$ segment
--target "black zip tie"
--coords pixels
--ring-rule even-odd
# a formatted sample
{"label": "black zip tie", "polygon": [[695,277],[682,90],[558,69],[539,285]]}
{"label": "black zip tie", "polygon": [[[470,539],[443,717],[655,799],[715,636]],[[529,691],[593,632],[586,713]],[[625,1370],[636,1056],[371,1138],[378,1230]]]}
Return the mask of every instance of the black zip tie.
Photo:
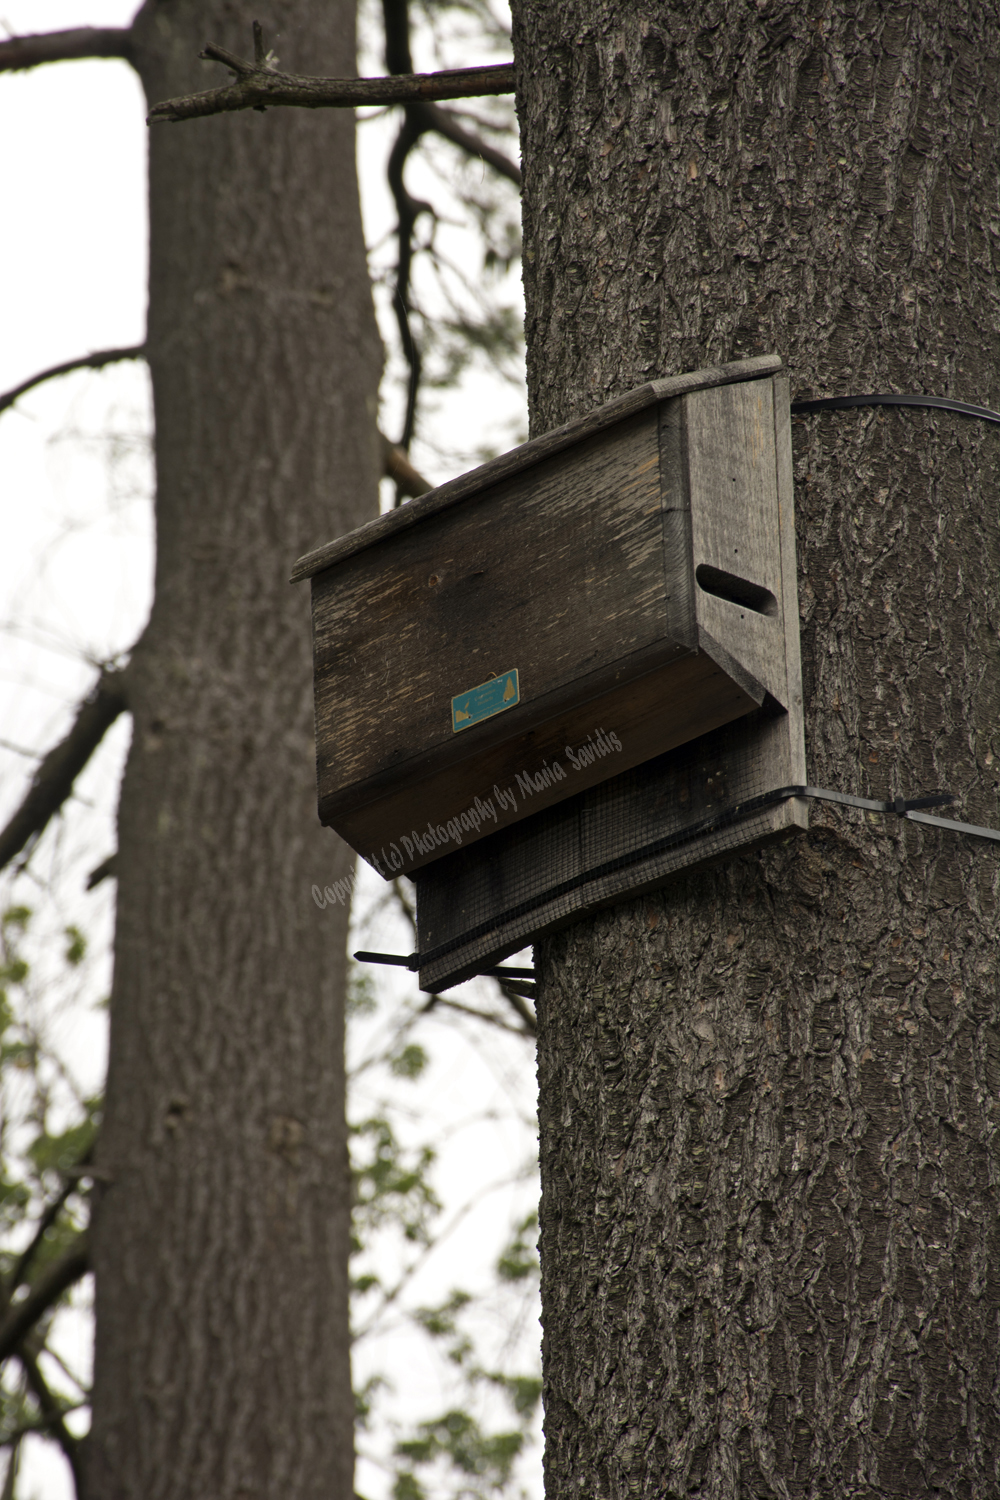
{"label": "black zip tie", "polygon": [[[420,967],[420,955],[415,952],[409,955],[399,955],[378,953],[361,950],[352,954],[356,961],[403,967],[415,972]],[[507,967],[496,966],[478,971],[476,977],[492,977],[504,980],[536,980],[535,968]]]}
{"label": "black zip tie", "polygon": [[880,394],[811,399],[792,402],[790,409],[792,414],[803,414],[816,411],[882,406],[946,410],[974,419],[1000,425],[1000,414],[987,408],[954,400],[950,398],[922,395],[903,395],[884,393]]}
{"label": "black zip tie", "polygon": [[913,799],[898,797],[888,801],[868,799],[829,790],[806,786],[780,789],[777,793],[766,794],[778,799],[788,796],[797,796],[828,801],[865,810],[887,814],[891,812],[903,817],[912,809],[954,804],[957,798],[947,793],[936,793]]}
{"label": "black zip tie", "polygon": [[354,953],[352,958],[361,962],[403,967],[415,972],[419,966],[419,955],[415,952],[405,956],[401,955],[387,954],[362,950]]}
{"label": "black zip tie", "polygon": [[478,924],[467,932],[417,956],[417,968],[444,957],[471,942],[522,916],[587,884],[724,827],[749,814],[794,797],[824,800],[863,810],[886,814],[893,813],[911,821],[924,823],[1000,843],[1000,831],[983,828],[949,819],[933,818],[917,810],[922,807],[947,805],[957,800],[949,793],[938,793],[914,799],[873,800],[815,787],[793,785],[763,793],[731,806],[572,877],[545,891],[516,904],[499,915]]}
{"label": "black zip tie", "polygon": [[[810,786],[791,785],[769,791],[733,805],[562,882],[547,891],[519,903],[497,916],[422,954],[415,952],[407,956],[356,951],[356,960],[404,967],[413,972],[503,925],[586,884],[735,822],[740,818],[795,797],[828,802],[885,815],[894,814],[906,820],[948,830],[1000,844],[1000,831],[926,814],[919,809],[955,804],[956,797],[943,791],[908,800],[899,796],[889,800],[871,799]],[[494,967],[476,971],[479,976],[535,980],[535,970]]]}
{"label": "black zip tie", "polygon": [[919,823],[960,832],[973,837],[1000,844],[1000,830],[992,829],[945,818],[940,818],[916,812],[910,812],[903,815],[909,820]]}

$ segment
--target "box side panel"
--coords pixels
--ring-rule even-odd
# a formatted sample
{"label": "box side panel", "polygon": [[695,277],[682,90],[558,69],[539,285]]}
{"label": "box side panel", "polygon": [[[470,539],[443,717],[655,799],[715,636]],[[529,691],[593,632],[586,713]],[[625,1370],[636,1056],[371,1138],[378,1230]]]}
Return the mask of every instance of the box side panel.
{"label": "box side panel", "polygon": [[408,761],[452,745],[451,698],[515,666],[520,674],[521,702],[506,713],[462,732],[463,755],[473,757],[483,736],[517,737],[538,697],[606,668],[664,639],[663,579],[655,407],[570,451],[327,571],[313,583],[319,782],[323,796],[393,767],[405,776]]}
{"label": "box side panel", "polygon": [[720,644],[785,707],[787,694],[782,576],[772,380],[768,379],[693,393],[683,398],[687,426],[695,608],[700,629]]}
{"label": "box side panel", "polygon": [[790,783],[805,785],[807,781],[804,729],[804,712],[800,638],[800,623],[797,580],[797,547],[796,542],[789,383],[788,376],[778,376],[773,379],[775,443],[781,562],[781,570],[787,687],[786,704],[789,716]]}

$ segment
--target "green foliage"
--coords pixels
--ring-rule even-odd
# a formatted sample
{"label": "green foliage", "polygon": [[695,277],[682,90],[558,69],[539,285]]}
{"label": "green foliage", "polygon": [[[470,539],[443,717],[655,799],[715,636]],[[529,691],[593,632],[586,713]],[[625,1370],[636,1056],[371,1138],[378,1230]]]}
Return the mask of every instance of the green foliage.
{"label": "green foliage", "polygon": [[346,1004],[346,1011],[348,1019],[371,1014],[377,1009],[375,981],[370,969],[352,959],[348,964]]}
{"label": "green foliage", "polygon": [[[86,1191],[78,1170],[91,1153],[100,1121],[101,1099],[80,1098],[73,1089],[65,1066],[48,1042],[37,984],[26,946],[31,941],[32,910],[15,904],[0,914],[0,1233],[0,1300],[5,1301],[37,1283],[48,1267],[76,1242],[89,1217]],[[9,1451],[4,1495],[14,1496],[20,1445],[26,1434],[51,1432],[16,1360],[10,1360],[0,1371],[0,1448]],[[60,1373],[75,1389],[50,1386],[55,1408],[66,1414],[86,1404],[85,1388],[62,1365]],[[59,1309],[73,1294],[68,1291],[42,1313],[31,1335],[35,1354],[44,1354]],[[69,970],[78,969],[86,953],[86,938],[76,926],[64,927],[62,957]]]}
{"label": "green foliage", "polygon": [[46,1128],[41,1129],[27,1148],[27,1154],[40,1181],[47,1175],[64,1174],[87,1160],[95,1143],[103,1106],[103,1095],[82,1101],[82,1117],[67,1128],[52,1134]]}
{"label": "green foliage", "polygon": [[[405,1117],[394,1079],[411,1077],[429,1064],[428,1051],[411,1037],[427,1010],[422,1000],[395,1002],[391,1008],[382,1001],[386,1014],[378,1018],[377,1007],[351,1020],[378,1044],[358,1061],[356,1077],[388,1083],[387,1097],[350,1131],[356,1187],[353,1290],[356,1338],[364,1340],[386,1314],[416,1330],[428,1341],[420,1358],[438,1371],[434,1402],[403,1424],[391,1423],[392,1365],[369,1377],[357,1392],[359,1449],[366,1454],[370,1433],[380,1469],[390,1464],[392,1500],[511,1500],[525,1493],[517,1479],[517,1462],[535,1439],[541,1383],[537,1370],[518,1368],[506,1354],[520,1312],[535,1315],[531,1303],[537,1280],[537,1213],[531,1212],[515,1222],[494,1263],[495,1281],[477,1295],[459,1286],[435,1303],[413,1305],[405,1300],[411,1274],[433,1251],[438,1234],[438,1199],[433,1182],[437,1153],[427,1144],[403,1150],[400,1137]],[[394,1239],[402,1263],[395,1275],[386,1274],[385,1246]],[[492,1327],[502,1330],[498,1357],[486,1357]],[[394,1429],[394,1441],[387,1454],[384,1434]],[[411,918],[397,892],[394,898],[408,922]],[[381,923],[386,905],[380,902],[374,911]]]}
{"label": "green foliage", "polygon": [[[396,1454],[416,1466],[429,1466],[442,1459],[453,1466],[461,1475],[483,1481],[487,1488],[499,1489],[510,1480],[512,1465],[524,1446],[525,1433],[520,1430],[492,1433],[484,1432],[478,1421],[465,1409],[451,1409],[434,1419],[419,1423],[417,1437],[397,1443]],[[402,1480],[404,1494],[422,1493],[410,1469],[398,1475],[397,1486]],[[482,1485],[462,1484],[457,1492],[461,1496],[477,1496],[483,1494]]]}
{"label": "green foliage", "polygon": [[433,1337],[452,1337],[458,1332],[457,1314],[472,1301],[470,1294],[461,1290],[453,1290],[443,1305],[431,1308],[418,1308],[414,1314],[415,1320]]}
{"label": "green foliage", "polygon": [[397,1472],[392,1491],[392,1500],[425,1500],[426,1492],[413,1473],[408,1470]]}
{"label": "green foliage", "polygon": [[389,1382],[385,1376],[377,1374],[372,1376],[361,1386],[355,1390],[356,1423],[359,1429],[368,1429],[376,1398],[379,1392],[389,1388]]}
{"label": "green foliage", "polygon": [[[445,1342],[447,1359],[460,1370],[462,1402],[450,1405],[442,1414],[417,1423],[412,1435],[396,1442],[395,1457],[403,1462],[396,1475],[393,1497],[427,1495],[425,1487],[415,1470],[434,1471],[439,1479],[451,1473],[454,1500],[480,1500],[510,1485],[513,1464],[524,1449],[541,1395],[541,1378],[535,1374],[516,1374],[482,1367],[476,1358],[476,1342],[462,1322],[463,1316],[476,1310],[476,1300],[467,1292],[456,1288],[441,1305],[416,1309],[412,1318],[430,1337]],[[485,1388],[497,1390],[505,1396],[518,1425],[492,1431],[474,1411],[478,1392]]]}
{"label": "green foliage", "polygon": [[355,1253],[370,1241],[376,1231],[387,1226],[395,1226],[407,1241],[427,1244],[430,1222],[441,1206],[429,1180],[428,1172],[435,1158],[435,1152],[427,1145],[409,1153],[400,1145],[390,1120],[382,1114],[349,1126],[352,1149],[352,1171],[354,1190],[353,1244]]}
{"label": "green foliage", "polygon": [[533,1210],[516,1228],[514,1234],[497,1261],[497,1272],[502,1281],[517,1282],[539,1274],[539,1264],[537,1246],[538,1214]]}
{"label": "green foliage", "polygon": [[488,1377],[492,1382],[502,1388],[517,1415],[526,1418],[533,1416],[541,1399],[542,1389],[542,1378],[537,1375],[508,1375],[495,1372]]}
{"label": "green foliage", "polygon": [[82,962],[86,952],[86,940],[83,934],[76,925],[70,925],[65,928],[65,936],[67,940],[67,946],[65,952],[65,961],[75,968]]}
{"label": "green foliage", "polygon": [[428,1063],[428,1057],[424,1048],[420,1044],[410,1043],[405,1045],[397,1052],[390,1057],[389,1062],[390,1069],[394,1076],[410,1079],[415,1079],[423,1073]]}

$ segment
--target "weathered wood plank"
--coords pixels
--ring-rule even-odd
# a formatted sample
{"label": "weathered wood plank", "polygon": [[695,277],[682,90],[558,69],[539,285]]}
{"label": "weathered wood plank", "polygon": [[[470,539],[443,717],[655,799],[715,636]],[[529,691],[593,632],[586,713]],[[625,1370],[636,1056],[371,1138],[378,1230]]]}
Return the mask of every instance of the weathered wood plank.
{"label": "weathered wood plank", "polygon": [[[787,696],[785,700],[789,715],[788,737],[789,783],[798,785],[807,783],[804,729],[803,686],[800,642],[793,470],[790,413],[790,393],[788,376],[779,376],[774,379],[774,419],[777,489],[787,681]],[[804,819],[807,804],[803,804],[800,810]]]}
{"label": "weathered wood plank", "polygon": [[[706,653],[690,653],[591,702],[573,702],[563,716],[523,736],[497,744],[490,753],[456,759],[462,748],[460,741],[451,747],[452,761],[418,781],[409,778],[402,786],[392,772],[360,788],[352,786],[320,803],[321,816],[373,864],[407,875],[461,845],[467,846],[524,817],[623,771],[753,710],[760,703],[719,669]],[[490,807],[480,826],[454,827],[455,820],[484,804]],[[439,830],[439,842],[420,847],[429,822]],[[596,742],[601,750],[588,765],[578,751],[588,751],[588,741]],[[611,754],[603,750],[602,740],[612,744]]]}
{"label": "weathered wood plank", "polygon": [[461,756],[470,757],[497,732],[509,738],[528,717],[529,705],[561,687],[650,647],[664,637],[656,416],[643,413],[573,451],[488,490],[475,501],[352,557],[314,582],[314,654],[320,798],[395,766],[403,776],[407,765],[435,747],[444,750],[453,745],[450,698],[516,666],[521,678],[521,703],[489,725],[476,726],[462,735]]}
{"label": "weathered wood plank", "polygon": [[[584,913],[657,887],[678,874],[808,828],[808,803],[794,799],[745,815],[665,849],[636,857],[636,851],[737,803],[779,787],[806,783],[790,433],[787,381],[775,383],[771,417],[775,458],[776,535],[770,538],[779,560],[762,559],[757,578],[777,596],[784,623],[784,694],[775,693],[764,708],[615,777],[416,873],[418,946],[423,958],[420,985],[428,991],[446,988],[519,950],[535,936],[578,919]],[[665,406],[660,422],[665,532],[676,540],[688,520],[684,472],[676,463],[676,453],[687,446],[685,402]]]}
{"label": "weathered wood plank", "polygon": [[784,704],[787,689],[772,381],[757,381],[750,385],[729,385],[692,394],[685,398],[696,614],[699,624]]}

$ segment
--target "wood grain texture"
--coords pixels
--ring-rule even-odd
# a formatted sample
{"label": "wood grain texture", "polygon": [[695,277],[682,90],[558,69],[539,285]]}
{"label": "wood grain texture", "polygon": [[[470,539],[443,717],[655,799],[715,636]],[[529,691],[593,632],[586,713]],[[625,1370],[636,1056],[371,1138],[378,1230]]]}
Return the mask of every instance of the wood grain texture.
{"label": "wood grain texture", "polygon": [[[773,602],[773,613],[765,614],[741,601],[714,595],[696,586],[695,603],[697,622],[785,706],[786,700],[785,620],[782,596],[773,381],[768,380],[707,390],[684,397],[689,477],[693,567],[696,584],[704,568],[712,575],[731,575],[738,595],[744,581],[766,592]],[[797,638],[797,617],[791,620]]]}
{"label": "wood grain texture", "polygon": [[[470,758],[481,740],[514,734],[533,704],[572,681],[650,648],[664,636],[656,422],[654,412],[619,424],[607,434],[491,489],[464,505],[358,554],[318,577],[314,584],[314,657],[320,798],[393,766],[404,776],[409,759],[456,744],[457,753]],[[451,723],[450,698],[515,665],[520,673],[521,704],[496,719],[467,731],[456,742]]]}
{"label": "wood grain texture", "polygon": [[[781,562],[781,594],[785,633],[786,694],[783,699],[789,715],[788,770],[789,784],[806,785],[805,719],[803,695],[794,490],[789,389],[789,377],[782,375],[774,379],[774,418],[779,546]],[[809,826],[805,819],[802,826]]]}
{"label": "wood grain texture", "polygon": [[[764,698],[762,689],[752,693],[722,670],[706,651],[688,653],[620,687],[581,701],[580,683],[574,682],[564,695],[569,701],[563,714],[512,740],[501,741],[489,752],[463,757],[425,777],[400,784],[394,774],[384,776],[384,793],[363,804],[351,787],[320,811],[348,842],[385,873],[411,873],[461,845],[470,845],[583,789],[754,710]],[[477,805],[477,799],[491,809],[478,828],[463,822],[459,831],[422,852],[417,837],[406,837],[431,825],[447,830]],[[599,735],[614,735],[613,751],[582,767],[575,752]],[[459,755],[463,747],[457,740],[452,754]],[[501,802],[496,787],[507,793]]]}

